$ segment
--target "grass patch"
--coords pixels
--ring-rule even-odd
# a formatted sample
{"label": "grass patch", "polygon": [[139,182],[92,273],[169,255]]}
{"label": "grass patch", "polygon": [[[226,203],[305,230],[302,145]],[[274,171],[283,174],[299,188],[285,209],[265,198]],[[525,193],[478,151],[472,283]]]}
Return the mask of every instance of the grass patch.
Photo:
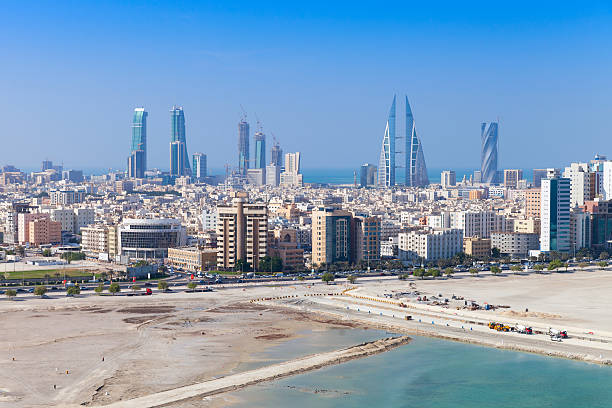
{"label": "grass patch", "polygon": [[0,272],[0,276],[6,279],[45,279],[45,275],[49,275],[51,279],[58,279],[57,275],[59,272],[59,279],[63,279],[64,276],[69,277],[91,277],[92,273],[89,271],[77,269],[51,269],[49,270],[39,270],[17,271]]}

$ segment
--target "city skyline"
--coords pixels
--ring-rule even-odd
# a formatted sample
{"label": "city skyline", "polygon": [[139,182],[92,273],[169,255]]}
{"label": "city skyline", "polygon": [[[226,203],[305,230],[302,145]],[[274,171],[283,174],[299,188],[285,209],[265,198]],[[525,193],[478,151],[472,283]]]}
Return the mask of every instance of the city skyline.
{"label": "city skyline", "polygon": [[[125,167],[126,154],[116,156],[113,146],[125,145],[125,130],[134,106],[143,106],[149,111],[147,167],[167,168],[168,146],[161,142],[167,133],[166,109],[176,101],[189,111],[189,149],[208,152],[212,169],[235,162],[235,125],[240,116],[240,105],[262,117],[267,134],[275,133],[286,151],[303,151],[304,168],[355,167],[361,162],[376,161],[368,152],[379,149],[380,124],[385,116],[390,93],[408,94],[418,115],[419,134],[427,135],[426,146],[444,146],[429,153],[429,167],[474,167],[479,160],[478,123],[499,116],[504,137],[500,138],[500,167],[548,167],[575,160],[560,142],[569,142],[579,133],[583,142],[572,150],[584,160],[606,150],[601,144],[612,131],[612,125],[605,120],[612,107],[608,97],[612,86],[608,73],[612,64],[604,39],[611,21],[610,13],[588,4],[578,10],[567,6],[533,7],[528,17],[504,5],[489,7],[447,5],[442,11],[428,6],[397,6],[393,17],[357,4],[341,12],[314,4],[308,13],[285,6],[240,6],[230,15],[221,7],[192,6],[185,20],[185,10],[160,4],[143,10],[131,4],[111,3],[107,6],[81,4],[73,6],[5,5],[6,20],[0,32],[12,40],[6,49],[12,56],[1,68],[5,98],[0,107],[6,118],[5,133],[11,135],[0,154],[0,162],[35,167],[44,157],[76,167]],[[125,38],[137,36],[149,39],[136,59]],[[162,17],[167,23],[162,31],[153,22]],[[266,25],[266,30],[247,30],[254,23]],[[135,25],[129,16],[142,14],[146,16]],[[409,41],[411,53],[396,53]],[[330,141],[329,149],[318,152],[316,146]],[[36,121],[18,106],[37,112]],[[394,50],[394,64],[382,62]],[[62,112],[68,107],[73,111],[69,121]],[[483,53],[487,55],[487,68],[482,68]],[[380,35],[383,27],[393,35]],[[538,153],[545,149],[551,153],[543,157]],[[160,62],[143,65],[143,60]],[[264,50],[257,44],[270,44]],[[179,68],[171,61],[181,61]]]}

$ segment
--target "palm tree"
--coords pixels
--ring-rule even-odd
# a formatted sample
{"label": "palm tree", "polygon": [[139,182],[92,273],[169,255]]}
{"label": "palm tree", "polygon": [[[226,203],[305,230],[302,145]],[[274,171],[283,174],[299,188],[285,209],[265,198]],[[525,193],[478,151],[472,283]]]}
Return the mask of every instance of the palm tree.
{"label": "palm tree", "polygon": [[49,274],[45,274],[44,277],[46,279],[46,283],[48,286],[49,282],[50,276]]}

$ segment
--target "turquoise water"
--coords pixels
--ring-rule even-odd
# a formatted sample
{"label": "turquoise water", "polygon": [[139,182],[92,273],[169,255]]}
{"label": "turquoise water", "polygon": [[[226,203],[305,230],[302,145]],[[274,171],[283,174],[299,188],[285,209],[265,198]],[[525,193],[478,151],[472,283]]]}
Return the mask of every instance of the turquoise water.
{"label": "turquoise water", "polygon": [[[420,337],[415,337],[410,344],[385,353],[318,370],[304,374],[250,387],[232,394],[240,400],[234,407],[322,407],[349,407],[353,408],[394,407],[442,408],[449,407],[612,407],[612,368],[579,362]],[[283,345],[284,350],[270,351],[265,353],[288,352],[295,343],[290,341]],[[330,335],[332,343],[337,340],[338,333]],[[302,339],[300,348],[306,347],[307,340]],[[370,330],[367,337],[377,334],[375,330]],[[321,342],[328,334],[322,334],[317,341]],[[382,338],[385,333],[377,332]]]}

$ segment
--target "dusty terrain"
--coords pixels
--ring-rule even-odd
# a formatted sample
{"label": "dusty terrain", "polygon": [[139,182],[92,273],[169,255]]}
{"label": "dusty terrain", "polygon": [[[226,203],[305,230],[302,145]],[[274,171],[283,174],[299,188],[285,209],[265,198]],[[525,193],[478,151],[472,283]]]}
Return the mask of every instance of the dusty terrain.
{"label": "dusty terrain", "polygon": [[[450,279],[400,281],[396,278],[358,279],[356,286],[340,282],[335,285],[301,283],[271,286],[225,288],[211,293],[177,293],[138,297],[112,296],[83,296],[75,298],[40,299],[27,295],[16,301],[0,300],[0,319],[4,333],[0,338],[0,407],[100,406],[205,382],[219,377],[237,374],[236,368],[267,347],[293,338],[306,330],[323,330],[330,327],[378,327],[399,333],[425,335],[608,364],[612,363],[612,320],[608,312],[611,307],[612,271],[593,271],[522,276],[454,277]],[[531,325],[542,330],[552,327],[569,330],[570,338],[557,344],[544,335],[529,336],[515,333],[497,333],[484,325],[491,320]],[[430,297],[441,294],[443,299],[455,295],[484,304],[509,306],[492,311],[462,309],[463,300],[445,307],[418,302],[413,294],[415,290]],[[200,397],[167,405],[177,407],[224,405],[221,396],[204,400]],[[405,315],[412,315],[414,320],[406,322]],[[398,302],[407,303],[407,308],[399,307]],[[396,296],[389,300],[384,294]]]}

